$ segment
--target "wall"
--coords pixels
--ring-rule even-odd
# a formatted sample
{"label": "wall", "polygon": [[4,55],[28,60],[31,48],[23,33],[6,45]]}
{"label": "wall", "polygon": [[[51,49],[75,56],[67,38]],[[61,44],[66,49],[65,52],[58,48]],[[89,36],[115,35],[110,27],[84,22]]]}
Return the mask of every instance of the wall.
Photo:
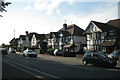
{"label": "wall", "polygon": [[84,36],[74,36],[74,43],[80,43],[81,41],[81,44],[86,44],[86,37]]}

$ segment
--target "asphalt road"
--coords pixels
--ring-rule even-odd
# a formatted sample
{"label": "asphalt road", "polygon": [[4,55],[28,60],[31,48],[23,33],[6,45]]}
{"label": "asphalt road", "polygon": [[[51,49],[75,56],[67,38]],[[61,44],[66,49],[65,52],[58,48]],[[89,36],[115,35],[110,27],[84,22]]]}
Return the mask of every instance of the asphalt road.
{"label": "asphalt road", "polygon": [[82,78],[83,79],[111,79],[115,80],[120,79],[120,68],[113,68],[115,69],[108,68],[104,68],[96,66],[91,65],[85,66],[82,65],[80,59],[64,57],[53,56],[47,55],[42,54],[37,57],[38,58],[30,57],[23,57],[21,53],[16,53],[18,54],[14,54],[4,55],[2,57],[2,78],[15,79],[44,79],[51,80],[55,79],[62,80],[68,80],[72,79],[74,80],[78,79],[78,80]]}

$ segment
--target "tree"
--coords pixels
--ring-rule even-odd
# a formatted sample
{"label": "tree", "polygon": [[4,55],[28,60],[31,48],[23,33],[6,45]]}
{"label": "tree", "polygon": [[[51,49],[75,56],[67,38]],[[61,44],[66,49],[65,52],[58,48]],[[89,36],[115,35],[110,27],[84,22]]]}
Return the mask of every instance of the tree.
{"label": "tree", "polygon": [[[5,10],[6,6],[7,6],[12,3],[8,2],[4,2],[4,0],[0,0],[0,12],[4,12],[2,11],[8,12]],[[1,15],[0,15],[1,18],[3,16]]]}
{"label": "tree", "polygon": [[40,45],[40,51],[43,53],[47,51],[47,44],[49,43],[45,42],[41,42]]}
{"label": "tree", "polygon": [[1,45],[3,49],[4,48],[6,47],[4,43]]}

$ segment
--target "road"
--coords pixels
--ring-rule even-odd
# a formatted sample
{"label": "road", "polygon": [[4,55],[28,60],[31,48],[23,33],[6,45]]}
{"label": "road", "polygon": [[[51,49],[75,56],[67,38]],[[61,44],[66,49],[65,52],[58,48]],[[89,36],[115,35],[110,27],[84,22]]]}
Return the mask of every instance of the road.
{"label": "road", "polygon": [[71,58],[67,57],[53,56],[42,54],[40,54],[37,58],[31,57],[23,57],[21,53],[16,53],[18,54],[13,54],[3,55],[2,58],[2,78],[16,79],[21,78],[28,79],[26,78],[33,79],[44,79],[51,80],[55,79],[62,80],[68,80],[72,79],[74,80],[78,79],[78,80],[82,78],[83,79],[91,78],[92,80],[93,78],[97,79],[101,78],[106,79],[111,79],[115,80],[120,79],[120,68],[118,67],[113,69],[109,68],[104,68],[96,66],[91,65],[85,66],[83,66],[80,60],[81,59]]}

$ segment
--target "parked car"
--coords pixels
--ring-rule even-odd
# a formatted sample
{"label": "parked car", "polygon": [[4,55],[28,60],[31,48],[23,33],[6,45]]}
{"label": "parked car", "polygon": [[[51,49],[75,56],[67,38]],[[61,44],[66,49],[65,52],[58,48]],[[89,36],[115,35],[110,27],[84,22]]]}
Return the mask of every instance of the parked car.
{"label": "parked car", "polygon": [[92,64],[97,65],[101,65],[107,67],[115,67],[117,65],[117,61],[109,58],[103,53],[97,52],[92,52],[88,53],[85,53],[82,60],[83,65]]}
{"label": "parked car", "polygon": [[116,50],[114,51],[107,56],[112,59],[118,60],[120,54],[120,50]]}
{"label": "parked car", "polygon": [[6,48],[0,48],[0,53],[3,55],[7,55],[8,53]]}
{"label": "parked car", "polygon": [[16,53],[16,50],[12,48],[9,48],[9,53]]}
{"label": "parked car", "polygon": [[36,57],[37,57],[38,54],[32,50],[26,50],[24,51],[23,52],[23,56]]}
{"label": "parked car", "polygon": [[55,57],[57,55],[62,55],[63,51],[61,50],[55,49],[54,53]]}

